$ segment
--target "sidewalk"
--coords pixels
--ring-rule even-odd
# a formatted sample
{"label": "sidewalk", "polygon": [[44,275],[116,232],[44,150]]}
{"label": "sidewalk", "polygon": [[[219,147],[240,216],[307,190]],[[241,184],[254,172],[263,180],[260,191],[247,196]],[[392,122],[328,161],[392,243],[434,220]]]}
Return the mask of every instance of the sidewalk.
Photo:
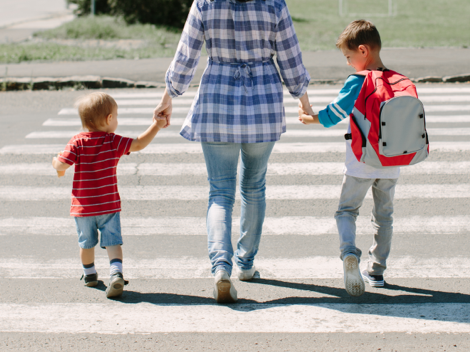
{"label": "sidewalk", "polygon": [[[130,86],[134,83],[140,81],[152,82],[151,86],[164,83],[164,76],[172,58],[159,58],[155,59],[95,61],[5,64],[0,64],[0,78],[4,78],[7,69],[7,80],[13,80],[13,78],[22,78],[26,82],[30,82],[35,79],[41,80],[45,77],[50,80],[74,76],[96,76],[92,79],[107,78],[129,80],[128,84],[122,83],[121,87]],[[435,82],[446,81],[445,77],[463,75],[461,81],[470,81],[470,49],[458,48],[429,48],[425,49],[382,49],[382,57],[386,66],[412,78],[418,82]],[[334,83],[343,81],[354,71],[346,65],[346,61],[339,50],[308,52],[303,53],[303,59],[312,79],[312,83]],[[207,57],[202,57],[192,83],[198,84],[206,64]],[[423,80],[424,76],[429,78]]]}
{"label": "sidewalk", "polygon": [[74,17],[72,13],[72,7],[68,8],[65,0],[16,0],[14,1],[9,1],[8,5],[3,5],[0,12],[0,43],[12,43],[22,41],[27,39],[35,32],[42,30],[56,27],[66,22],[71,21]]}

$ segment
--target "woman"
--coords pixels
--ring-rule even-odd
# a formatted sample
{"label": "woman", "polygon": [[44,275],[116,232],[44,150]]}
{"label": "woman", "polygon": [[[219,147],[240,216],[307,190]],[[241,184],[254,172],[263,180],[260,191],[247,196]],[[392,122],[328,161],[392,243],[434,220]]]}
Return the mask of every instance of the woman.
{"label": "woman", "polygon": [[239,280],[251,280],[256,272],[253,263],[259,245],[265,213],[265,178],[268,160],[275,143],[286,130],[282,82],[273,60],[275,55],[286,86],[292,96],[300,99],[302,108],[312,113],[306,92],[310,78],[302,62],[301,53],[291,18],[284,0],[194,0],[176,54],[166,74],[166,88],[163,98],[154,111],[154,117],[171,119],[172,99],[182,95],[188,88],[196,69],[204,40],[209,58],[196,96],[180,132],[183,137],[191,141],[201,142],[206,163],[210,188],[207,216],[208,246],[215,281],[214,296],[218,303],[228,303],[237,301],[237,293],[231,281],[233,250],[231,240],[232,211],[235,198],[238,159],[241,151],[240,182],[241,202],[240,236],[234,258],[239,268]]}

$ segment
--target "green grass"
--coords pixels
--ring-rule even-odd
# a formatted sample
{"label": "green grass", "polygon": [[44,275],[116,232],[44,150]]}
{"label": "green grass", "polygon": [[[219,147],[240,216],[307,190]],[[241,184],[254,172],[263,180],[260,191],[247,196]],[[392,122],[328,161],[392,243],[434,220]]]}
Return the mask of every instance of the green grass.
{"label": "green grass", "polygon": [[336,40],[342,31],[352,20],[364,18],[373,22],[377,27],[381,35],[383,47],[470,47],[470,0],[393,0],[397,7],[397,13],[395,17],[364,16],[359,15],[365,13],[386,13],[388,9],[388,0],[344,0],[348,5],[350,13],[356,12],[360,14],[354,17],[347,15],[343,17],[339,16],[339,0],[288,0],[288,5],[302,49],[307,51],[316,50],[334,49]]}
{"label": "green grass", "polygon": [[[56,61],[69,60],[73,61],[88,60],[107,60],[119,58],[131,59],[140,58],[170,57],[174,55],[182,31],[149,25],[126,25],[123,21],[107,16],[80,18],[54,29],[35,33],[35,37],[46,41],[38,42],[33,41],[15,44],[0,44],[0,63],[17,63],[25,61]],[[87,40],[94,39],[105,40],[134,39],[145,41],[145,46],[130,50],[108,47],[86,47],[75,45],[65,45],[49,41],[54,40],[68,39]]]}
{"label": "green grass", "polygon": [[[470,47],[470,22],[467,17],[470,12],[470,0],[393,0],[397,7],[397,14],[393,17],[382,17],[373,15],[363,16],[364,13],[386,13],[388,0],[343,0],[349,6],[349,13],[357,12],[357,16],[339,16],[338,0],[287,0],[302,50],[306,51],[335,49],[336,39],[349,22],[355,19],[364,18],[372,21],[378,28],[382,38],[383,47]],[[27,42],[16,44],[0,44],[0,63],[16,63],[24,61],[96,60],[105,60],[117,58],[148,58],[172,56],[177,46],[181,31],[148,25],[127,25],[121,20],[105,16],[99,17],[80,18],[51,30],[36,33],[36,37],[46,41],[42,43]],[[47,41],[55,39],[77,39],[81,40],[94,39],[107,40],[130,39],[144,40],[146,44],[143,48],[128,50],[113,48],[68,46]]]}
{"label": "green grass", "polygon": [[121,19],[108,16],[98,16],[96,17],[82,17],[56,28],[49,30],[35,33],[35,37],[47,39],[100,39],[104,40],[131,39],[147,40],[164,44],[168,43],[177,44],[182,31],[169,28],[159,27],[147,24],[145,25],[138,24],[134,25],[128,25]]}

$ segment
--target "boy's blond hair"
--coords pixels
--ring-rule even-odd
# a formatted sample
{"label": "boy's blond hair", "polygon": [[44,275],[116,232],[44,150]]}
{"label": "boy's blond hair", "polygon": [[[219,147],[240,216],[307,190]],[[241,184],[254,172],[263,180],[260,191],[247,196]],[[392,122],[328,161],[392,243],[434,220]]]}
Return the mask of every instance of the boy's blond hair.
{"label": "boy's blond hair", "polygon": [[113,109],[117,107],[116,101],[109,95],[105,93],[101,92],[94,92],[82,97],[77,101],[76,105],[78,108],[79,115],[82,123],[82,127],[91,130],[96,130],[100,127],[104,125],[105,120],[107,116],[113,112]]}
{"label": "boy's blond hair", "polygon": [[379,33],[377,29],[374,24],[369,21],[363,20],[357,20],[350,23],[344,30],[339,37],[336,43],[337,48],[341,49],[343,47],[347,48],[350,50],[356,50],[361,45],[368,45],[372,49],[381,49],[381,41]]}

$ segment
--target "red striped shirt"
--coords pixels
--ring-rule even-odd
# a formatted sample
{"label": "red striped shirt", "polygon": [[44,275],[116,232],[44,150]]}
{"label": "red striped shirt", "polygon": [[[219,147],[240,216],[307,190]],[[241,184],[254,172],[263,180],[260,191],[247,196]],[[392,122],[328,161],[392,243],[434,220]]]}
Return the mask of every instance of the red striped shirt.
{"label": "red striped shirt", "polygon": [[96,216],[113,213],[121,211],[121,204],[117,184],[116,167],[122,155],[129,155],[131,144],[133,139],[120,136],[113,133],[99,132],[83,132],[74,136],[67,145],[64,151],[58,158],[59,161],[71,165],[75,164],[75,168],[72,192],[72,201],[70,215],[76,217]]}

